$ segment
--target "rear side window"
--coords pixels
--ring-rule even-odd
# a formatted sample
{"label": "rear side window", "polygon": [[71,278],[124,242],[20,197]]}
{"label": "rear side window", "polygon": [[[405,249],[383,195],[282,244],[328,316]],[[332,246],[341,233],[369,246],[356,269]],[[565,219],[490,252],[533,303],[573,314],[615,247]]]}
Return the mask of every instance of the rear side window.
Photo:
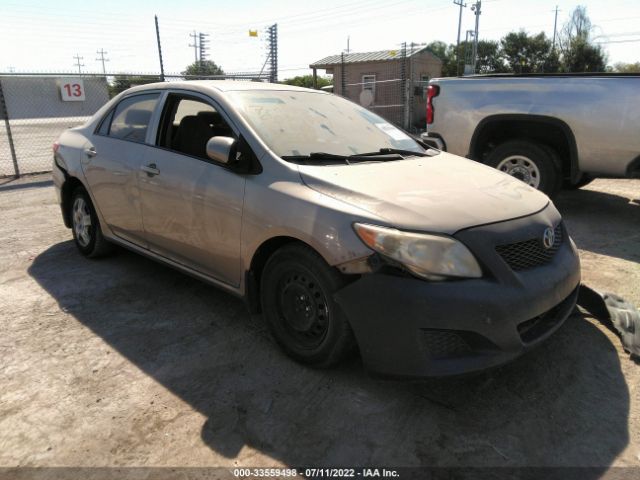
{"label": "rear side window", "polygon": [[107,136],[135,142],[144,143],[152,114],[156,106],[159,97],[159,93],[152,93],[126,98],[119,103],[114,112]]}

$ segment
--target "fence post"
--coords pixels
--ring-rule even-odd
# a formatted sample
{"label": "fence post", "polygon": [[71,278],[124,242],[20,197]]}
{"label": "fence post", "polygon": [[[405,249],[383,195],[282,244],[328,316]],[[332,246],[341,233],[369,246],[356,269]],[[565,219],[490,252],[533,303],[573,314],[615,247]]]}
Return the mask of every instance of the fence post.
{"label": "fence post", "polygon": [[341,55],[341,95],[346,98],[346,76],[345,65],[344,52],[342,52]]}
{"label": "fence post", "polygon": [[408,91],[407,72],[407,47],[406,42],[403,42],[401,52],[401,90],[402,112],[402,124],[404,129],[408,131],[410,122],[409,117],[409,108],[410,96]]}
{"label": "fence post", "polygon": [[4,119],[7,136],[12,159],[14,168],[15,176],[19,178],[20,173],[11,130],[11,126],[10,126],[8,109],[6,105],[1,78],[0,81],[0,114]]}

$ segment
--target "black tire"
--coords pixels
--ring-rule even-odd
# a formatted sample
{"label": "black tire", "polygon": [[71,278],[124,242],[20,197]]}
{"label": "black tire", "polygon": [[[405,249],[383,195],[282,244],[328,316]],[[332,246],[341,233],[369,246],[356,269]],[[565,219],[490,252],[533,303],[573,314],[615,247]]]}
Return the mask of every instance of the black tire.
{"label": "black tire", "polygon": [[[498,145],[488,156],[485,163],[490,166],[501,170],[532,185],[537,181],[537,188],[551,197],[555,196],[562,187],[562,175],[560,159],[555,151],[550,147],[525,140],[511,140]],[[532,171],[526,172],[515,163],[521,161]],[[503,162],[511,157],[521,157],[512,160],[512,164]]]}
{"label": "black tire", "polygon": [[[113,249],[113,245],[104,238],[100,226],[98,217],[89,195],[83,187],[77,187],[73,192],[71,201],[69,205],[69,217],[71,220],[74,241],[79,251],[85,256],[91,258],[97,258],[111,253]],[[83,212],[90,220],[89,226],[79,218],[78,212]]]}
{"label": "black tire", "polygon": [[594,178],[586,174],[582,174],[582,175],[579,181],[574,184],[570,184],[569,182],[565,182],[563,186],[563,188],[570,190],[575,190],[587,185],[587,184],[591,183],[594,179]]}
{"label": "black tire", "polygon": [[354,350],[355,342],[351,328],[338,305],[333,301],[332,294],[346,284],[345,279],[338,271],[332,268],[314,251],[304,245],[289,244],[276,251],[269,259],[264,269],[261,280],[261,302],[266,322],[275,340],[288,355],[299,362],[319,368],[326,368],[336,365]]}

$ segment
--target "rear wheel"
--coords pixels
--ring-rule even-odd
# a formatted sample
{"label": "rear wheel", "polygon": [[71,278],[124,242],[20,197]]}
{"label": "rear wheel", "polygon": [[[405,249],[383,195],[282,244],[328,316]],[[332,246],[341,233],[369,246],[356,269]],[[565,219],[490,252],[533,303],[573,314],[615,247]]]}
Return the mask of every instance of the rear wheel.
{"label": "rear wheel", "polygon": [[561,188],[562,174],[557,153],[550,147],[523,140],[513,140],[498,145],[487,157],[486,164],[493,167],[518,179],[532,187],[542,191],[550,196],[554,196]]}
{"label": "rear wheel", "polygon": [[86,190],[82,187],[78,187],[73,193],[70,205],[70,215],[72,226],[73,237],[78,250],[85,256],[93,258],[103,256],[111,252],[114,247],[103,237],[98,218],[90,198]]}
{"label": "rear wheel", "polygon": [[332,294],[346,284],[342,275],[331,267],[315,252],[306,246],[297,244],[285,246],[273,254],[266,264],[261,281],[261,300],[265,319],[274,338],[287,354],[298,361],[317,367],[329,367],[335,365],[353,350],[355,343],[352,332],[348,323],[337,304],[333,301]]}

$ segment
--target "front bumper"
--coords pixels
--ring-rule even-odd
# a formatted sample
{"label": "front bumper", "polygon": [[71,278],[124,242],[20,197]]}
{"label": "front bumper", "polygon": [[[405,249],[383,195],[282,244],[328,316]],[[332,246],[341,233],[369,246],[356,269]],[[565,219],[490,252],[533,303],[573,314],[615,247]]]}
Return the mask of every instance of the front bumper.
{"label": "front bumper", "polygon": [[[512,360],[542,342],[560,327],[575,307],[580,281],[580,265],[575,247],[567,236],[551,263],[520,272],[511,271],[498,257],[493,265],[483,262],[487,274],[484,278],[441,282],[429,282],[412,277],[378,273],[364,275],[335,294],[334,298],[349,319],[358,343],[365,367],[372,372],[383,375],[416,377],[454,375],[490,368]],[[544,211],[537,215],[509,223],[530,226],[550,215]],[[482,238],[488,243],[487,236],[478,236],[478,230],[501,228],[489,225],[455,236],[459,237]]]}

